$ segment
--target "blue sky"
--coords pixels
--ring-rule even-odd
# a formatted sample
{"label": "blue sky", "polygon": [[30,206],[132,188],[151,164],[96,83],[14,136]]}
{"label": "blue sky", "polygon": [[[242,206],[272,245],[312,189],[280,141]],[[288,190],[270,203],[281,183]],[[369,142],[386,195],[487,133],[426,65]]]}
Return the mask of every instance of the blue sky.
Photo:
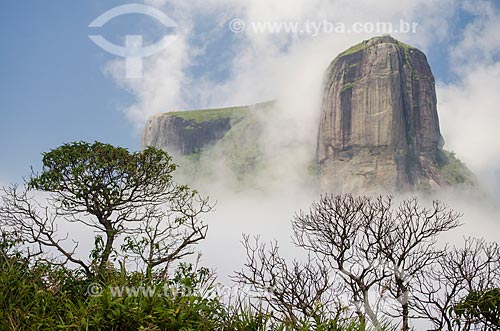
{"label": "blue sky", "polygon": [[[136,150],[140,148],[140,125],[150,114],[172,110],[246,104],[279,97],[290,98],[287,102],[293,116],[276,130],[275,143],[279,144],[291,137],[314,138],[315,130],[313,95],[329,62],[341,51],[372,35],[323,35],[317,38],[286,36],[235,34],[229,31],[227,22],[236,17],[250,20],[278,20],[329,19],[349,22],[373,20],[406,20],[419,22],[421,26],[416,34],[395,36],[425,51],[437,81],[441,126],[447,149],[455,151],[480,178],[485,187],[496,191],[500,202],[500,1],[458,0],[143,0],[168,14],[179,26],[179,38],[173,46],[145,61],[144,82],[129,82],[119,75],[124,64],[94,44],[87,36],[95,31],[88,26],[94,19],[111,8],[131,1],[103,0],[0,0],[0,185],[21,181],[21,177],[30,174],[30,165],[39,170],[41,154],[64,143],[79,140],[106,142]],[[241,233],[262,234],[262,241],[278,239],[285,257],[297,257],[296,251],[288,245],[291,234],[290,217],[300,208],[307,208],[313,197],[296,177],[291,165],[304,155],[298,152],[285,160],[276,157],[277,171],[262,180],[270,189],[271,194],[248,192],[237,194],[217,191],[218,186],[208,182],[211,197],[218,201],[216,213],[206,216],[210,231],[206,242],[200,246],[204,265],[216,268],[219,276],[229,275],[242,267]],[[498,212],[468,197],[456,199],[448,197],[447,201],[465,216],[466,226],[458,233],[449,234],[451,242],[455,243],[466,235],[498,240]],[[122,46],[126,34],[142,34],[149,44],[164,35],[164,28],[152,19],[137,14],[114,18],[98,31],[111,41]],[[83,252],[91,248],[92,239],[72,223],[68,231],[76,231]],[[275,180],[292,179],[292,185],[275,185]]]}
{"label": "blue sky", "polygon": [[[107,61],[113,60],[114,56],[105,52],[95,45],[87,36],[93,32],[88,26],[91,21],[109,9],[127,2],[90,0],[70,1],[63,0],[37,1],[0,1],[0,37],[3,43],[0,59],[0,108],[2,116],[0,123],[0,149],[3,160],[0,164],[0,180],[17,180],[30,172],[30,165],[39,165],[40,154],[63,143],[77,140],[102,141],[127,147],[136,151],[140,146],[140,135],[123,113],[123,109],[134,101],[134,95],[119,87],[103,70]],[[158,38],[158,25],[155,21],[141,15],[130,15],[109,22],[98,32],[117,44],[122,44],[125,34],[142,34],[151,41]],[[222,80],[227,74],[227,69],[213,54],[211,48],[188,71],[194,77],[207,67],[217,67],[209,73],[213,79]],[[210,21],[205,18],[200,21],[199,34],[210,28]]]}
{"label": "blue sky", "polygon": [[[0,39],[2,43],[0,54],[0,151],[2,158],[0,165],[0,181],[18,181],[24,175],[29,174],[31,164],[38,168],[41,153],[66,142],[79,140],[108,142],[135,150],[140,148],[140,131],[135,123],[126,116],[127,108],[137,103],[140,96],[136,90],[127,87],[105,69],[109,62],[116,60],[115,56],[107,53],[94,44],[87,36],[93,32],[88,26],[91,21],[104,12],[127,1],[78,0],[22,1],[7,0],[0,2]],[[197,80],[204,81],[206,86],[230,84],[235,75],[234,56],[249,43],[245,36],[232,34],[221,21],[224,17],[224,6],[214,1],[217,14],[210,10],[193,10],[188,23],[182,13],[173,9],[181,2],[159,0],[159,6],[181,26],[190,24],[190,34],[186,39],[188,49],[198,49],[182,67],[184,86],[190,87]],[[459,5],[456,11],[448,17],[449,31],[447,38],[426,43],[426,53],[437,80],[445,84],[462,84],[449,55],[449,48],[460,41],[464,28],[477,17],[469,11],[461,10]],[[148,42],[155,42],[164,32],[158,22],[140,15],[127,15],[111,21],[98,32],[115,43],[123,44],[125,34],[142,34]],[[205,107],[204,98],[188,94],[189,89],[181,92],[184,97],[183,108]],[[227,15],[240,12],[230,5],[227,10]],[[156,111],[169,111],[169,105],[160,105]],[[423,38],[415,38],[417,45]]]}
{"label": "blue sky", "polygon": [[41,153],[66,142],[78,140],[99,140],[134,148],[138,148],[139,143],[136,136],[131,135],[131,125],[119,110],[134,98],[103,75],[102,68],[107,58],[88,38],[89,31],[88,24],[111,4],[100,1],[56,1],[2,1],[0,5],[0,37],[3,43],[0,59],[0,106],[2,117],[0,124],[0,148],[3,160],[0,166],[0,178],[7,180],[14,180],[25,174],[29,174],[29,166],[38,164]]}

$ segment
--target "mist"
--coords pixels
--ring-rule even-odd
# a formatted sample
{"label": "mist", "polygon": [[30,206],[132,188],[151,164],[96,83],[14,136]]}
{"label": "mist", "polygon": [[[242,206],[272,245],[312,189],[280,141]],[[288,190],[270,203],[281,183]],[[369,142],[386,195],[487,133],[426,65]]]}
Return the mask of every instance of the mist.
{"label": "mist", "polygon": [[[496,0],[165,0],[93,1],[67,5],[61,1],[46,3],[28,13],[30,5],[13,2],[2,6],[9,48],[2,54],[3,76],[4,174],[0,174],[2,236],[0,281],[11,285],[0,297],[0,326],[26,328],[40,325],[130,328],[136,326],[233,329],[284,316],[283,328],[297,326],[288,303],[315,328],[323,318],[329,327],[341,320],[377,327],[377,317],[402,328],[427,329],[433,318],[424,318],[413,304],[431,307],[421,286],[435,285],[440,300],[450,286],[458,289],[442,314],[459,315],[457,303],[475,299],[468,294],[498,295],[500,261],[485,262],[484,277],[480,266],[467,260],[497,254],[498,247],[471,249],[462,260],[457,251],[473,238],[500,244],[500,1]],[[418,186],[411,192],[376,190],[375,185],[351,193],[392,201],[388,213],[358,215],[346,237],[339,233],[341,219],[318,213],[326,229],[310,234],[310,246],[297,244],[293,228],[308,231],[305,215],[313,213],[324,195],[349,193],[333,184],[325,189],[325,174],[339,163],[323,156],[324,142],[339,131],[336,120],[320,127],[328,100],[340,101],[343,134],[348,110],[344,102],[350,94],[352,98],[352,151],[362,150],[367,160],[357,155],[340,171],[356,185],[365,182],[402,183],[401,187]],[[355,55],[366,40],[388,34],[403,43],[378,45],[383,54],[391,54],[390,69],[384,72],[379,50],[371,48],[361,67]],[[423,56],[407,45],[421,49],[434,74],[440,130],[446,152],[426,153],[439,142],[433,105],[432,84]],[[288,312],[280,311],[264,300],[254,315],[247,303],[259,303],[257,293],[279,299]],[[381,146],[363,146],[366,142],[402,138],[395,152]],[[165,153],[140,153],[149,142],[157,146],[178,145]],[[420,237],[409,220],[424,220],[440,234],[423,229]],[[340,237],[348,256],[334,257],[333,238]],[[390,109],[393,105],[405,115],[393,116],[394,133],[383,134],[390,125]],[[381,158],[394,152],[398,178],[389,178],[392,161]],[[403,135],[413,132],[431,132],[432,139],[415,139]],[[261,267],[266,276],[252,286],[251,274]],[[343,84],[331,84],[331,72],[345,74]],[[400,204],[415,198],[420,205],[399,211]],[[430,213],[438,201],[451,214]],[[368,106],[381,108],[370,113],[377,123],[361,111]],[[451,230],[439,233],[441,215]],[[408,105],[422,105],[425,115],[409,109]],[[394,87],[392,99],[379,93]],[[462,267],[477,271],[474,281]],[[279,293],[282,281],[292,295]],[[338,64],[350,69],[325,72]],[[465,184],[438,188],[439,184],[461,182]],[[380,215],[396,222],[376,223]],[[332,66],[334,59],[348,49],[343,59]],[[370,166],[372,157],[378,161],[375,170]],[[366,243],[370,252],[359,252]],[[117,161],[95,155],[104,153]],[[324,242],[323,252],[314,249]],[[176,117],[161,116],[175,111]],[[456,229],[455,212],[460,215]]]}
{"label": "mist", "polygon": [[[248,31],[232,36],[228,40],[231,54],[227,77],[215,81],[206,71],[196,77],[189,75],[189,67],[228,29],[227,22],[236,17],[244,18],[245,22],[320,19],[350,23],[358,21],[387,21],[396,24],[402,19],[419,23],[416,34],[392,34],[400,40],[426,52],[442,45],[446,40],[448,57],[440,62],[449,63],[451,80],[437,77],[438,112],[446,149],[454,151],[478,177],[480,188],[476,190],[459,187],[419,196],[424,205],[437,198],[462,214],[463,226],[442,236],[441,242],[461,246],[464,238],[470,236],[496,241],[500,232],[499,210],[500,166],[500,95],[497,90],[500,83],[500,38],[497,33],[500,20],[499,14],[490,1],[418,1],[406,2],[390,0],[378,1],[375,7],[371,1],[258,1],[247,2],[232,0],[192,1],[181,5],[165,0],[151,0],[146,2],[166,11],[182,25],[175,46],[147,61],[142,81],[128,81],[123,77],[121,61],[112,62],[107,69],[113,79],[136,96],[137,102],[123,111],[135,125],[139,133],[149,116],[161,112],[254,104],[277,99],[274,111],[258,118],[264,131],[254,134],[265,156],[250,185],[242,186],[223,158],[203,157],[199,163],[205,174],[192,178],[180,169],[176,179],[193,187],[217,202],[216,210],[204,219],[209,226],[208,238],[197,248],[202,254],[202,264],[216,270],[220,281],[230,286],[230,276],[245,263],[242,234],[260,235],[263,242],[277,240],[285,257],[298,257],[301,253],[291,243],[291,221],[295,213],[319,199],[321,193],[308,168],[314,160],[321,103],[323,74],[329,63],[343,50],[375,35],[371,33],[343,34],[321,34],[315,37],[298,35],[254,33]],[[196,15],[210,15],[216,23],[213,30],[203,35],[204,45],[196,44]],[[472,17],[464,29],[450,41],[449,36],[460,11]],[[400,200],[407,196],[396,196]]]}

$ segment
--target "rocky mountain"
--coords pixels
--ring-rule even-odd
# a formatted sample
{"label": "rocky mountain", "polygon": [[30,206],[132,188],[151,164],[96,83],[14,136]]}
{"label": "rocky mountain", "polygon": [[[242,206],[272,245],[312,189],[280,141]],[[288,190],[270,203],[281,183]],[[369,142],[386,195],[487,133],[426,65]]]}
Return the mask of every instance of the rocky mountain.
{"label": "rocky mountain", "polygon": [[[388,190],[395,191],[427,190],[458,184],[474,184],[474,177],[463,164],[450,153],[443,150],[444,141],[441,135],[436,104],[435,81],[424,53],[389,36],[383,36],[370,39],[352,47],[335,58],[325,72],[322,108],[316,111],[321,112],[316,150],[316,160],[311,160],[318,172],[322,191],[346,192]],[[216,157],[229,157],[235,171],[251,173],[259,158],[259,145],[255,143],[260,132],[256,114],[272,110],[273,102],[252,106],[194,111],[174,112],[156,115],[149,119],[143,133],[142,146],[151,145],[178,154],[188,156],[199,156],[217,148],[219,153]]]}
{"label": "rocky mountain", "polygon": [[153,146],[184,155],[190,155],[212,146],[223,137],[231,128],[234,125],[243,119],[249,111],[249,107],[235,107],[233,108],[226,108],[207,111],[191,111],[173,112],[154,115],[148,121],[142,135],[142,146]]}
{"label": "rocky mountain", "polygon": [[338,56],[326,70],[317,149],[317,161],[320,167],[320,177],[323,188],[345,191],[352,191],[381,188],[403,190],[435,188],[454,184],[457,180],[449,177],[441,170],[449,161],[449,157],[442,149],[444,142],[440,132],[434,78],[424,53],[389,36],[384,36],[371,39],[353,47]]}
{"label": "rocky mountain", "polygon": [[241,179],[251,177],[262,158],[260,139],[263,130],[262,119],[266,117],[266,112],[272,111],[274,102],[267,102],[254,105],[215,109],[183,111],[158,114],[149,118],[142,132],[142,147],[151,146],[163,149],[175,156],[175,162],[181,165],[181,169],[190,171],[189,177],[206,176],[212,169],[199,169],[204,166],[199,164],[209,160],[212,165],[218,162],[217,166],[223,166],[233,172],[237,178]]}

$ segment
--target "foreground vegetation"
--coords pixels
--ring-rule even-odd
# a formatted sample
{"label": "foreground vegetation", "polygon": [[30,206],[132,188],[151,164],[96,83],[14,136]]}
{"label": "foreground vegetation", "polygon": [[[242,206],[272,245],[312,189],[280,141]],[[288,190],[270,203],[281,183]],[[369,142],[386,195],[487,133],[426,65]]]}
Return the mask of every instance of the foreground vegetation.
{"label": "foreground vegetation", "polygon": [[[0,282],[2,289],[0,296],[0,330],[264,330],[278,330],[293,329],[293,324],[276,322],[269,312],[255,311],[242,302],[230,306],[223,303],[220,297],[210,292],[215,290],[213,279],[207,269],[194,270],[191,265],[181,265],[171,279],[165,280],[146,281],[144,275],[133,273],[124,274],[116,270],[110,270],[106,280],[102,282],[102,291],[97,295],[91,292],[96,283],[82,274],[65,268],[55,268],[42,264],[31,267],[30,262],[15,254],[1,260]],[[358,330],[354,322],[333,321],[302,330]],[[137,295],[123,292],[122,297],[108,289],[127,288],[145,289],[145,283],[157,290],[156,295],[149,296],[142,292]],[[169,292],[165,296],[164,287],[169,288],[192,288],[193,292]]]}
{"label": "foreground vegetation", "polygon": [[[379,198],[325,195],[312,204],[309,211],[300,211],[293,219],[294,243],[308,253],[308,259],[289,261],[280,256],[277,243],[266,245],[245,235],[246,262],[241,270],[234,275],[235,289],[222,288],[209,269],[185,262],[185,257],[195,253],[194,246],[207,236],[207,226],[201,218],[214,207],[209,200],[186,186],[175,183],[172,177],[176,167],[167,153],[151,148],[135,153],[108,144],[79,142],[65,145],[44,154],[42,171],[31,176],[22,187],[15,185],[4,188],[0,205],[0,330],[332,330],[410,330],[412,319],[425,319],[434,330],[500,330],[500,250],[498,244],[472,238],[466,239],[464,247],[437,248],[437,235],[460,226],[459,215],[439,201],[426,208],[413,198],[395,206],[391,197]],[[80,251],[76,239],[85,240],[77,231],[62,234],[59,228],[63,223],[89,228],[93,233],[86,241],[95,243],[89,251]]]}

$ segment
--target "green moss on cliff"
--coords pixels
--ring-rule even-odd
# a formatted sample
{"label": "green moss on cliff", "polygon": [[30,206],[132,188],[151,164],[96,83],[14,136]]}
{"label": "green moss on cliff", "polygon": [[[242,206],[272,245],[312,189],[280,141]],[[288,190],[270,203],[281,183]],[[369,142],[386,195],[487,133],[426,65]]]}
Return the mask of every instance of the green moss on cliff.
{"label": "green moss on cliff", "polygon": [[244,177],[252,174],[259,165],[262,160],[263,155],[262,148],[258,139],[262,132],[262,125],[255,115],[250,115],[232,127],[232,128],[221,140],[215,147],[216,153],[221,153],[227,165],[241,181]]}
{"label": "green moss on cliff", "polygon": [[191,154],[178,156],[178,162],[181,166],[183,175],[191,179],[196,178],[217,178],[216,173],[222,169],[227,169],[241,185],[252,186],[255,179],[255,175],[262,166],[263,152],[263,147],[259,138],[262,134],[263,126],[260,118],[266,118],[265,112],[274,109],[274,101],[249,106],[204,110],[170,113],[189,121],[194,121],[199,124],[226,118],[231,118],[231,127],[215,144]]}
{"label": "green moss on cliff", "polygon": [[398,46],[406,50],[415,49],[415,47],[411,46],[400,41],[397,41]]}
{"label": "green moss on cliff", "polygon": [[244,117],[250,111],[248,106],[243,106],[239,107],[233,107],[214,109],[199,110],[181,111],[169,113],[170,114],[184,119],[188,121],[194,121],[198,123],[205,122],[222,118],[227,118],[236,119]]}
{"label": "green moss on cliff", "polygon": [[428,193],[432,191],[432,188],[428,180],[420,180],[416,185],[416,190],[421,192],[425,192]]}
{"label": "green moss on cliff", "polygon": [[253,109],[257,110],[272,105],[275,101],[270,101],[257,104],[254,106],[245,106],[233,107],[221,108],[198,110],[180,111],[167,113],[170,115],[174,115],[188,121],[194,121],[198,123],[210,121],[219,119],[224,118],[229,118],[232,120],[240,120],[245,117],[252,112]]}
{"label": "green moss on cliff", "polygon": [[[366,40],[353,46],[341,53],[338,57],[338,58],[349,55],[354,54],[363,50],[367,47],[367,43],[371,40],[381,37],[375,37],[368,40]],[[400,41],[396,41],[398,46],[402,48],[406,51],[407,50],[413,49],[415,48],[411,46]]]}
{"label": "green moss on cliff", "polygon": [[419,79],[418,75],[416,70],[412,68],[412,77],[414,81],[418,81]]}
{"label": "green moss on cliff", "polygon": [[465,164],[456,157],[454,153],[444,150],[440,150],[438,156],[438,162],[441,173],[445,179],[450,185],[462,184],[476,186],[476,179],[474,174],[469,170]]}
{"label": "green moss on cliff", "polygon": [[342,87],[342,88],[340,92],[341,93],[343,93],[347,91],[352,89],[354,87],[355,83],[356,82],[351,82],[346,84]]}
{"label": "green moss on cliff", "polygon": [[338,58],[349,55],[354,54],[365,49],[366,47],[367,41],[364,41],[360,43],[351,47],[345,51],[341,53],[338,57]]}

